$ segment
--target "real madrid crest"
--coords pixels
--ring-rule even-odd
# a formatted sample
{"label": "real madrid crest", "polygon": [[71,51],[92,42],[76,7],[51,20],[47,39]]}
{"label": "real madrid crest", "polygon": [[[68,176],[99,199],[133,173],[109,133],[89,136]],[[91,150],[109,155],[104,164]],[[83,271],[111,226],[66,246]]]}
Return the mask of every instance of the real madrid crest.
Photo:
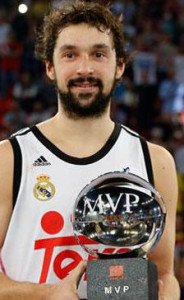
{"label": "real madrid crest", "polygon": [[37,181],[38,181],[35,185],[33,191],[35,198],[41,201],[47,201],[51,199],[52,199],[55,194],[55,187],[51,181],[50,182],[50,177],[47,175],[41,175],[37,177]]}

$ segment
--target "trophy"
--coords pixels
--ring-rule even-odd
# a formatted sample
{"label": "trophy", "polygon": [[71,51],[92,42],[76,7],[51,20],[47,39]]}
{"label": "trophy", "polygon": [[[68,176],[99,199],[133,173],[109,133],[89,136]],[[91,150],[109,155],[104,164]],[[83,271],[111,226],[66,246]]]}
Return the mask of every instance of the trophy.
{"label": "trophy", "polygon": [[[76,200],[72,218],[74,233],[79,243],[89,254],[97,259],[88,261],[87,268],[87,292],[88,300],[116,300],[120,299],[131,300],[158,300],[158,286],[157,269],[155,264],[147,259],[147,254],[158,242],[162,234],[164,228],[166,216],[166,208],[163,199],[156,189],[148,182],[140,177],[127,171],[120,172],[110,172],[102,175],[90,182],[79,194]],[[91,242],[87,244],[82,244],[81,236],[87,237]]]}

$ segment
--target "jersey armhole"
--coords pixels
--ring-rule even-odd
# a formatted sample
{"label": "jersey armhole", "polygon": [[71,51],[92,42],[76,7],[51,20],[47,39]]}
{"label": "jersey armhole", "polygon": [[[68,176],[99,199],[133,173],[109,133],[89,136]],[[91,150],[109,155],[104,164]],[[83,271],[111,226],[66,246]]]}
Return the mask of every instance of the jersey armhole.
{"label": "jersey armhole", "polygon": [[22,171],[22,156],[20,147],[14,135],[12,138],[11,136],[9,140],[11,144],[13,149],[14,159],[14,163],[13,180],[13,208],[14,208],[16,203],[19,190],[20,186]]}
{"label": "jersey armhole", "polygon": [[148,177],[149,182],[154,186],[153,167],[152,169],[152,166],[151,159],[147,143],[145,139],[141,136],[140,137],[140,141],[142,146],[145,162],[146,167],[147,171]]}

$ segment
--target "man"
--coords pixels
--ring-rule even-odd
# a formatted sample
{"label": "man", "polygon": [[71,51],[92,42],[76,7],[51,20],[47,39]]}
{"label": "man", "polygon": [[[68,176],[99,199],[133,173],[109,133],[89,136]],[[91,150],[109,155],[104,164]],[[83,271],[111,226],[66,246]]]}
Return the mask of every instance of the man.
{"label": "man", "polygon": [[[108,9],[96,4],[77,2],[74,5],[52,11],[45,19],[43,28],[39,36],[36,48],[37,56],[45,62],[47,75],[55,84],[58,95],[58,113],[52,118],[29,129],[22,130],[9,140],[1,143],[0,150],[0,186],[1,190],[0,207],[1,230],[0,235],[1,254],[0,299],[27,299],[48,299],[57,300],[78,299],[77,291],[77,284],[84,271],[88,256],[77,243],[74,237],[70,218],[77,195],[85,185],[98,176],[110,171],[120,171],[129,166],[131,172],[153,182],[153,176],[156,187],[165,200],[168,211],[168,216],[165,231],[159,243],[149,256],[158,266],[160,292],[160,300],[179,299],[179,287],[173,271],[173,258],[175,239],[175,218],[177,191],[177,187],[174,163],[169,153],[161,147],[147,143],[135,133],[121,125],[114,123],[109,117],[111,95],[116,82],[121,78],[126,60],[120,20],[114,18]],[[84,273],[78,293],[80,298],[86,298],[86,277]]]}

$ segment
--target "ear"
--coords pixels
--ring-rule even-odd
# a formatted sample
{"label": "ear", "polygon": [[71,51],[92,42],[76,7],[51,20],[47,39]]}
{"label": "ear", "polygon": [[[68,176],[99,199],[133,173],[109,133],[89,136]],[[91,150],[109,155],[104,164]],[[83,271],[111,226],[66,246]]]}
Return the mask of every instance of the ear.
{"label": "ear", "polygon": [[117,65],[116,74],[116,78],[117,80],[121,78],[124,72],[125,68],[125,63],[121,62],[120,61]]}
{"label": "ear", "polygon": [[52,80],[55,80],[55,72],[54,67],[52,63],[48,61],[45,61],[46,71],[47,76]]}

